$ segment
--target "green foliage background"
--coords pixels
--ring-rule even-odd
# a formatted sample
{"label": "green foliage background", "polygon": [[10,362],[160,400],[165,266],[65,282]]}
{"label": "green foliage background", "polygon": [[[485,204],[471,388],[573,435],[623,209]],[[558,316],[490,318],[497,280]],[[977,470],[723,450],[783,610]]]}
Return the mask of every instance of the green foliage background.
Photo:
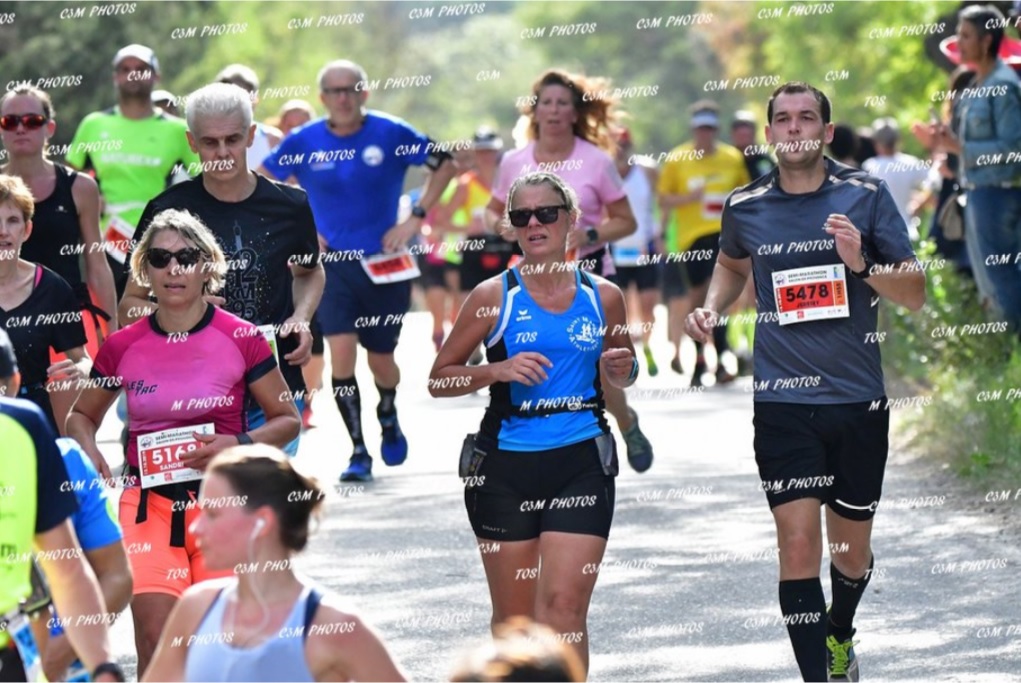
{"label": "green foliage background", "polygon": [[[133,14],[62,20],[61,11],[84,6],[87,16],[97,3],[0,2],[0,15],[14,13],[14,21],[0,25],[0,82],[82,74],[80,87],[52,89],[60,126],[54,143],[67,143],[84,114],[113,104],[110,59],[119,47],[137,41],[155,48],[163,67],[162,86],[181,96],[209,81],[224,66],[235,61],[251,65],[261,77],[263,88],[308,88],[308,99],[321,111],[314,77],[328,59],[348,58],[363,64],[372,79],[428,74],[430,86],[373,91],[368,105],[404,117],[437,140],[464,139],[482,122],[497,127],[507,139],[518,114],[514,103],[543,69],[556,66],[611,78],[616,87],[657,86],[657,95],[624,100],[639,152],[666,152],[687,137],[687,106],[707,96],[717,100],[727,114],[739,108],[754,110],[763,121],[770,86],[707,92],[708,81],[765,76],[812,82],[831,95],[835,120],[865,126],[878,116],[894,116],[904,126],[927,117],[933,94],[946,87],[946,75],[926,57],[922,35],[870,37],[872,30],[948,22],[947,34],[954,32],[956,2],[855,2],[809,3],[812,16],[797,16],[796,3],[764,2],[485,2],[468,4],[484,10],[455,17],[438,16],[451,2],[137,2]],[[1019,472],[1021,402],[979,403],[973,398],[980,388],[1021,387],[1021,356],[1006,335],[948,342],[931,337],[933,326],[983,320],[971,286],[947,271],[929,274],[929,307],[919,315],[888,307],[883,317],[890,336],[883,349],[888,373],[902,378],[913,391],[928,392],[939,399],[909,422],[920,446],[957,463],[966,474]],[[174,30],[222,23],[248,25],[244,33],[211,38],[175,38]],[[565,37],[524,38],[522,30],[572,24],[596,24],[596,32]],[[320,16],[362,14],[361,23],[316,29]],[[272,116],[289,95],[262,99],[255,113],[261,121]],[[710,22],[668,27],[669,19],[699,13],[713,15]],[[291,22],[312,19],[313,28],[295,29]],[[923,153],[906,134],[907,151]],[[637,28],[656,19],[659,28]],[[431,9],[432,17],[411,18]]]}
{"label": "green foliage background", "polygon": [[[134,13],[89,18],[95,3],[35,2],[0,2],[0,14],[15,13],[15,22],[0,26],[0,73],[5,81],[82,74],[82,86],[52,90],[62,126],[54,143],[69,142],[75,124],[87,113],[113,104],[110,61],[117,48],[135,41],[154,47],[163,67],[162,86],[181,96],[202,85],[226,65],[235,61],[251,65],[261,77],[263,89],[309,87],[309,98],[318,108],[315,75],[329,59],[349,58],[364,65],[371,79],[429,74],[431,86],[374,91],[369,105],[402,116],[440,140],[466,137],[481,121],[498,126],[507,135],[517,117],[515,102],[544,68],[554,66],[610,77],[616,87],[657,86],[657,95],[624,100],[641,151],[666,151],[687,137],[686,106],[706,96],[717,99],[726,112],[742,107],[763,114],[770,87],[707,92],[704,85],[711,80],[758,76],[806,80],[823,87],[835,102],[835,118],[865,125],[878,115],[893,115],[905,121],[926,116],[930,93],[942,87],[944,76],[924,57],[921,38],[867,39],[870,28],[933,22],[956,7],[956,2],[835,2],[831,14],[758,20],[758,12],[779,6],[789,13],[792,3],[740,2],[479,2],[482,13],[440,17],[441,8],[455,3],[383,2],[135,2]],[[223,24],[247,24],[244,33],[204,38],[174,38],[174,30]],[[593,34],[549,37],[553,25],[596,23]],[[699,13],[713,15],[711,23],[666,28],[668,18]],[[362,23],[315,28],[320,16],[362,14]],[[287,97],[262,100],[255,113],[260,120],[272,116]],[[545,38],[522,38],[522,29],[548,27]],[[60,19],[61,11],[85,7],[86,18]],[[848,70],[848,80],[824,81],[829,70]],[[312,18],[313,28],[290,29],[289,21]],[[661,19],[660,28],[637,29],[638,20]],[[885,106],[865,107],[867,96],[886,96]],[[411,19],[411,12],[431,9],[433,17]],[[478,80],[482,71],[499,72],[499,78]]]}

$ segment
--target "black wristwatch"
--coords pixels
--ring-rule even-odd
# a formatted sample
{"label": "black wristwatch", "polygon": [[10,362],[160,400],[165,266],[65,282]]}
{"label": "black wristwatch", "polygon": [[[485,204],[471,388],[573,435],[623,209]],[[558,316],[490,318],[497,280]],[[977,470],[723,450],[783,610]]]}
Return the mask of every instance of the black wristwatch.
{"label": "black wristwatch", "polygon": [[866,279],[872,275],[872,269],[875,265],[875,263],[868,254],[866,250],[862,249],[861,254],[865,265],[864,269],[858,272],[848,269],[850,274],[854,277],[860,279]]}
{"label": "black wristwatch", "polygon": [[420,219],[424,219],[427,213],[425,209],[420,205],[417,204],[412,207],[411,211],[411,215]]}
{"label": "black wristwatch", "polygon": [[240,433],[235,436],[240,445],[250,445],[254,443],[252,437],[247,433]]}
{"label": "black wristwatch", "polygon": [[589,245],[593,245],[599,242],[600,238],[598,231],[594,228],[589,228],[586,232],[587,239]]}
{"label": "black wristwatch", "polygon": [[99,676],[105,674],[112,674],[117,680],[122,682],[126,680],[122,669],[117,663],[111,662],[104,662],[97,666],[93,672],[91,677],[94,681]]}

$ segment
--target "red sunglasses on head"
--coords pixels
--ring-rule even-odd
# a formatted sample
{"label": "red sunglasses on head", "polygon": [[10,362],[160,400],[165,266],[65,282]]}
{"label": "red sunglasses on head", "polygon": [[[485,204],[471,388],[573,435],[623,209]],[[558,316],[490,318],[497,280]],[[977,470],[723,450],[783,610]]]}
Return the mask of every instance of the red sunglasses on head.
{"label": "red sunglasses on head", "polygon": [[20,123],[28,130],[35,130],[44,126],[49,120],[44,114],[25,114],[23,115],[7,115],[0,117],[0,129],[7,131],[15,131]]}

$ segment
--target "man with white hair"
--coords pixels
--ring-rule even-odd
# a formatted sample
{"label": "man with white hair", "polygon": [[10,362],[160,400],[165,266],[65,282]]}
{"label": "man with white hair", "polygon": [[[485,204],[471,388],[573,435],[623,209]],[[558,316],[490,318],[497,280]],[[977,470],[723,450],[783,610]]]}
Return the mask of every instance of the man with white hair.
{"label": "man with white hair", "polygon": [[[325,278],[319,259],[319,248],[314,219],[305,191],[256,174],[248,167],[246,152],[254,137],[251,100],[246,92],[236,85],[212,83],[189,95],[185,103],[189,143],[202,159],[202,174],[170,188],[149,202],[140,220],[135,236],[136,244],[155,215],[166,209],[184,209],[197,215],[215,235],[227,258],[228,270],[221,296],[208,296],[207,300],[246,320],[260,326],[277,355],[282,373],[300,411],[307,397],[301,368],[310,358],[312,340],[309,323],[322,295]],[[127,325],[155,310],[147,289],[133,281],[128,284],[118,311]],[[248,410],[249,430],[258,426],[266,419],[254,401]],[[293,456],[297,453],[298,439],[283,449]]]}
{"label": "man with white hair", "polygon": [[[364,68],[345,59],[326,63],[317,78],[328,115],[289,134],[263,163],[263,170],[282,181],[294,178],[307,190],[325,248],[326,290],[317,318],[330,348],[334,396],[352,440],[353,454],[341,481],[371,481],[371,461],[361,429],[361,396],[355,376],[357,345],[364,346],[380,397],[377,414],[382,430],[381,456],[388,466],[401,465],[409,447],[397,420],[396,390],[401,374],[393,358],[405,314],[410,308],[411,279],[420,274],[405,246],[420,230],[427,211],[436,204],[455,172],[452,156],[404,121],[384,112],[366,110],[369,82]],[[407,219],[398,223],[398,208],[408,167],[424,164],[431,170],[419,201]]]}

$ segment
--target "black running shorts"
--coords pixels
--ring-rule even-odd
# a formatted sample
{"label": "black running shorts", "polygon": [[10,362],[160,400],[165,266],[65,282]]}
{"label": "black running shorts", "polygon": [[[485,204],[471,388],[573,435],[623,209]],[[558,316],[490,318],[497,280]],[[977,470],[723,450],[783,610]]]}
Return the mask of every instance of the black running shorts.
{"label": "black running shorts", "polygon": [[467,250],[463,252],[460,270],[460,287],[462,292],[469,292],[486,279],[498,275],[506,270],[513,255],[516,242],[510,242],[496,235],[486,235],[481,238],[484,244],[482,250]]}
{"label": "black running shorts", "polygon": [[420,271],[420,276],[417,283],[424,289],[435,288],[447,289],[446,272],[451,269],[456,270],[458,266],[448,263],[435,263],[430,261],[427,256],[421,256],[418,260],[418,264]]}
{"label": "black running shorts", "polygon": [[321,328],[318,322],[318,319],[314,314],[310,324],[310,330],[313,338],[311,352],[313,355],[324,356],[325,346],[324,339]]}
{"label": "black running shorts", "polygon": [[888,452],[889,410],[884,397],[878,401],[848,404],[822,405],[758,402],[754,404],[754,447],[762,488],[766,493],[770,508],[802,498],[818,498],[840,516],[851,520],[864,521],[872,518],[879,504]]}
{"label": "black running shorts", "polygon": [[661,280],[661,291],[664,302],[669,303],[671,300],[685,296],[688,292],[690,288],[683,270],[683,264],[676,262],[662,263]]}
{"label": "black running shorts", "polygon": [[0,649],[0,682],[23,682],[27,680],[27,674],[24,669],[22,661],[16,648],[12,644],[7,647]]}
{"label": "black running shorts", "polygon": [[657,265],[653,264],[636,266],[616,266],[616,284],[623,290],[627,290],[630,285],[634,283],[638,291],[656,290],[659,286],[659,269]]}
{"label": "black running shorts", "polygon": [[551,531],[591,535],[608,538],[613,515],[615,496],[615,480],[603,473],[594,438],[569,446],[538,452],[515,452],[496,450],[487,455],[476,476],[466,481],[465,504],[475,534],[478,538],[509,542],[536,539],[544,532]]}
{"label": "black running shorts", "polygon": [[719,253],[719,232],[696,239],[686,252],[680,254],[681,261],[679,270],[688,288],[694,288],[708,283],[712,276]]}

